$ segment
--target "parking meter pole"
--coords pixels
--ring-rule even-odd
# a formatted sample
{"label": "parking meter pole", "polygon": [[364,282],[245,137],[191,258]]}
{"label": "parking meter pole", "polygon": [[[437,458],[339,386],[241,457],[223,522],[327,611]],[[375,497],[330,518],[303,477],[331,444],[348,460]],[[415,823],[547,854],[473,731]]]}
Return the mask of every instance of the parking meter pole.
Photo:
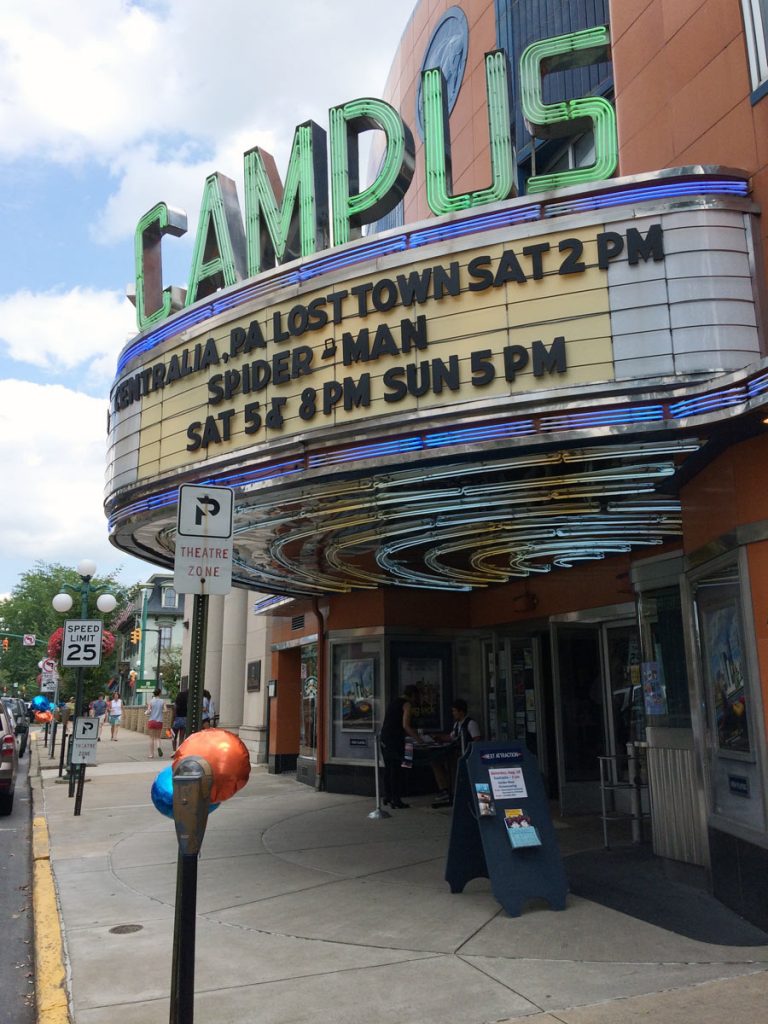
{"label": "parking meter pole", "polygon": [[191,756],[181,759],[175,767],[173,781],[173,797],[174,819],[178,844],[177,877],[169,1024],[193,1024],[197,877],[197,862],[207,822],[213,776],[209,763],[203,757]]}
{"label": "parking meter pole", "polygon": [[77,778],[76,793],[74,811],[74,816],[79,816],[81,812],[86,769],[86,765],[84,763],[76,766]]}
{"label": "parking meter pole", "polygon": [[200,730],[202,723],[202,712],[205,666],[209,596],[205,595],[195,594],[193,598],[193,609],[190,642],[189,692],[188,696],[187,735]]}
{"label": "parking meter pole", "polygon": [[68,765],[67,769],[68,787],[68,798],[74,797],[78,771],[77,766],[74,766],[71,761],[73,742],[73,733],[68,736],[68,752],[67,761]]}

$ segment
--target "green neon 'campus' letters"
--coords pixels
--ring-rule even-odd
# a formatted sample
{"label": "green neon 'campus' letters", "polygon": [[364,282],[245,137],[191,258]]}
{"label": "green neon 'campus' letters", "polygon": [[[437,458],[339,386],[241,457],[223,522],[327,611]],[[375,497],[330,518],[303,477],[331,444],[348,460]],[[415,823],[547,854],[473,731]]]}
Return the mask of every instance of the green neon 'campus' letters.
{"label": "green neon 'campus' letters", "polygon": [[[379,219],[396,206],[408,189],[414,173],[415,148],[412,133],[392,105],[380,99],[360,98],[333,108],[329,112],[330,169],[326,164],[325,132],[311,120],[296,128],[284,187],[271,156],[257,146],[245,153],[246,223],[244,230],[234,182],[217,172],[206,178],[186,297],[178,287],[162,288],[161,236],[185,234],[187,216],[160,203],[142,217],[135,232],[136,308],[138,329],[143,332],[182,307],[284,261],[311,254],[329,245],[328,190],[332,200],[331,245],[339,246],[360,235],[362,226]],[[544,138],[567,136],[591,129],[594,135],[595,162],[591,166],[529,178],[526,189],[530,193],[609,178],[617,166],[616,120],[611,103],[598,96],[550,104],[542,102],[542,75],[610,58],[609,32],[604,26],[533,43],[523,51],[520,62],[521,102],[533,135]],[[430,209],[436,216],[506,199],[515,192],[516,162],[512,137],[507,58],[503,51],[493,51],[485,58],[492,179],[489,187],[453,196],[449,128],[442,71],[429,68],[422,76],[426,193]],[[384,158],[373,183],[363,191],[359,190],[359,134],[371,128],[385,132]]]}
{"label": "green neon 'campus' letters", "polygon": [[165,202],[160,202],[141,217],[136,228],[134,240],[135,278],[136,286],[135,301],[138,329],[142,331],[161,321],[183,306],[183,292],[176,288],[163,288],[162,271],[161,239],[166,233],[178,237],[187,232],[187,218],[185,212],[169,208]]}
{"label": "green neon 'campus' letters", "polygon": [[246,272],[244,230],[234,181],[216,171],[208,177],[205,183],[186,299],[187,306],[223,287],[227,287],[245,278]]}
{"label": "green neon 'campus' letters", "polygon": [[422,91],[425,156],[426,196],[429,207],[436,216],[503,200],[516,194],[515,175],[516,161],[511,132],[512,117],[510,112],[508,66],[505,52],[500,50],[486,54],[485,60],[492,180],[491,185],[484,189],[453,196],[448,109],[445,82],[442,69],[429,69],[422,72]]}
{"label": "green neon 'campus' letters", "polygon": [[610,58],[610,43],[607,25],[535,42],[526,48],[520,58],[520,83],[523,114],[534,136],[544,138],[573,135],[591,126],[594,136],[595,161],[593,165],[529,178],[526,187],[527,192],[538,192],[565,186],[606,179],[612,175],[618,163],[615,113],[610,103],[602,97],[590,97],[549,104],[543,103],[541,83],[542,74],[587,65]]}
{"label": "green neon 'campus' letters", "polygon": [[[329,118],[331,165],[331,188],[333,221],[332,232],[332,245],[341,245],[360,234],[361,226],[379,219],[396,206],[409,187],[415,167],[415,148],[412,133],[393,106],[380,99],[361,98],[330,109]],[[359,193],[359,133],[374,128],[383,130],[386,136],[384,157],[378,175],[369,187]]]}
{"label": "green neon 'campus' letters", "polygon": [[318,124],[310,120],[296,127],[284,187],[281,181],[272,155],[259,147],[247,151],[244,156],[246,234],[248,277],[300,256],[307,256],[329,246],[328,215],[326,133]]}

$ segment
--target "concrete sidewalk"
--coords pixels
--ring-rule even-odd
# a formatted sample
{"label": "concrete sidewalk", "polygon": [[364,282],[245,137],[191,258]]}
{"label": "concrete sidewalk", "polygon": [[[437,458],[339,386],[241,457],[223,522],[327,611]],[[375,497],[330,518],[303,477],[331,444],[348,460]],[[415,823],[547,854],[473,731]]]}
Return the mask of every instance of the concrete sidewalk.
{"label": "concrete sidewalk", "polygon": [[[254,769],[247,787],[210,816],[199,867],[195,1020],[203,1024],[477,1024],[516,1020],[594,1024],[747,1022],[763,1019],[768,1001],[768,945],[719,945],[690,938],[574,895],[563,913],[532,905],[520,918],[508,918],[496,903],[486,879],[475,880],[462,895],[452,895],[443,879],[450,815],[429,808],[429,798],[414,798],[411,808],[380,821],[368,819],[371,800],[316,792],[290,778]],[[163,762],[146,760],[147,738],[121,730],[118,743],[101,742],[98,767],[89,769],[81,817],[73,817],[73,803],[39,742],[33,755],[41,769],[33,783],[36,815],[45,815],[50,839],[50,858],[59,899],[71,1008],[75,1024],[164,1024],[168,1020],[177,848],[173,823],[152,807],[149,788]],[[564,856],[602,847],[598,830],[559,824],[558,834]]]}

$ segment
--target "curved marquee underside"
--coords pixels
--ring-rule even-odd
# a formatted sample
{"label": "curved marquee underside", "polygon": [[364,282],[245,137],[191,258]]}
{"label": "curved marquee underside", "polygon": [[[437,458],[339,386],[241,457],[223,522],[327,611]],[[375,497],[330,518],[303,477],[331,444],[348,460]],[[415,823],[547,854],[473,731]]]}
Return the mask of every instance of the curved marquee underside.
{"label": "curved marquee underside", "polygon": [[[425,465],[370,474],[366,471],[296,487],[268,487],[235,496],[234,579],[252,589],[294,596],[318,595],[391,585],[462,592],[667,542],[681,534],[680,504],[675,495],[676,468],[685,457],[701,447],[697,439],[597,446]],[[137,522],[133,540],[171,563],[175,544],[175,508]]]}

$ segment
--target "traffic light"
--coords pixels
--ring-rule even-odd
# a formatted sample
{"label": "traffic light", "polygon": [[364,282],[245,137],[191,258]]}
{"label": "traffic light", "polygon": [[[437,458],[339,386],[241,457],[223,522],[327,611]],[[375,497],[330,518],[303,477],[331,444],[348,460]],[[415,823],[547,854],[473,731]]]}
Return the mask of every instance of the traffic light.
{"label": "traffic light", "polygon": [[2,647],[4,652],[8,650],[9,646],[9,639],[8,637],[4,637],[2,641]]}
{"label": "traffic light", "polygon": [[133,645],[138,645],[141,640],[141,628],[134,628],[130,635],[131,641]]}

